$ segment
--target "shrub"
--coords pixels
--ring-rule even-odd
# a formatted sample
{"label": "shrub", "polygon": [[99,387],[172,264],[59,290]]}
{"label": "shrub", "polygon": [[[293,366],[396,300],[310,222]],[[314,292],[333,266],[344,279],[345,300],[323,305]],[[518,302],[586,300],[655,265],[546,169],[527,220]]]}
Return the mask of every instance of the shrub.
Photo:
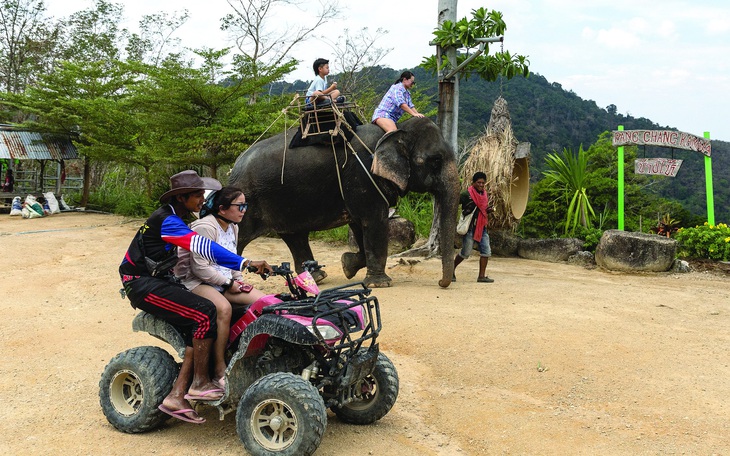
{"label": "shrub", "polygon": [[676,233],[674,237],[680,244],[679,256],[688,258],[717,260],[724,261],[730,260],[730,229],[727,224],[721,223],[714,225],[709,225],[706,221],[704,225],[700,225],[693,228],[680,228]]}
{"label": "shrub", "polygon": [[584,241],[583,248],[588,251],[595,252],[596,247],[599,243],[604,231],[598,228],[578,226],[575,231],[575,237]]}

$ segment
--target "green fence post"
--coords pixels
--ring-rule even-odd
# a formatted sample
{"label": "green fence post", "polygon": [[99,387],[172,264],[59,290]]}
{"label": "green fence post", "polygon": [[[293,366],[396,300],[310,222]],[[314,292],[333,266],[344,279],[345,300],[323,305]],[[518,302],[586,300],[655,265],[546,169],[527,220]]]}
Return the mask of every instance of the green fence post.
{"label": "green fence post", "polygon": [[[715,225],[714,206],[713,186],[712,173],[712,167],[711,156],[705,156],[704,159],[705,166],[706,188],[707,212],[707,219],[709,225]],[[710,140],[710,132],[704,132],[704,138]]]}
{"label": "green fence post", "polygon": [[[618,230],[624,230],[624,146],[618,146],[618,174],[617,178],[618,182]],[[624,130],[623,125],[619,125],[617,130],[622,131]]]}

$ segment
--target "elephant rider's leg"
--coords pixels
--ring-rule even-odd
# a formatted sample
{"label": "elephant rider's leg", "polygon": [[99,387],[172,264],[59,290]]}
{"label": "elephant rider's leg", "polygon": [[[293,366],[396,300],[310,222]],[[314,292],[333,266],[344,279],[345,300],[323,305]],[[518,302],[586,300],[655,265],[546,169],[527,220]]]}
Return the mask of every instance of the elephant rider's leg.
{"label": "elephant rider's leg", "polygon": [[353,233],[353,237],[356,242],[358,249],[357,253],[349,252],[343,253],[341,259],[344,275],[349,279],[355,276],[359,270],[366,266],[365,249],[363,239],[363,231],[360,225],[356,223],[352,223],[348,225]]}
{"label": "elephant rider's leg", "polygon": [[[309,232],[301,232],[297,233],[279,234],[289,248],[293,258],[295,269],[298,273],[302,271],[302,265],[305,261],[314,260],[314,257],[309,242]],[[318,283],[327,276],[326,272],[322,269],[312,272],[313,279]]]}

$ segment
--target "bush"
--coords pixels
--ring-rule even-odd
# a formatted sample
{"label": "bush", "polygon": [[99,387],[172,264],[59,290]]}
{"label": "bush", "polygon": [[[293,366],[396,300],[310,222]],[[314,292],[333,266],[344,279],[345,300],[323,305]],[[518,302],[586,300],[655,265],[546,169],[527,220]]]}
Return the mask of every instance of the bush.
{"label": "bush", "polygon": [[598,228],[578,226],[575,231],[575,237],[584,241],[583,248],[588,251],[595,252],[596,247],[599,243],[604,231]]}
{"label": "bush", "polygon": [[727,224],[721,223],[714,225],[709,225],[706,221],[704,225],[700,225],[693,228],[680,228],[673,237],[680,243],[679,257],[716,260],[725,261],[730,260],[730,229]]}
{"label": "bush", "polygon": [[410,193],[399,200],[396,212],[402,217],[410,221],[414,224],[417,238],[428,238],[431,230],[433,218],[433,208],[432,195],[425,193]]}

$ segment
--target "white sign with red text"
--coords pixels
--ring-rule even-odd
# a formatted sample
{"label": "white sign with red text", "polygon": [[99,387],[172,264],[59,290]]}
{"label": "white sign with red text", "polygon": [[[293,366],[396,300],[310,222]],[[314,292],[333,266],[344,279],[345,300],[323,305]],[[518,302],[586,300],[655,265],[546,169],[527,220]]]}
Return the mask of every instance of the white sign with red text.
{"label": "white sign with red text", "polygon": [[641,158],[635,160],[635,174],[660,175],[671,177],[675,177],[682,163],[682,159],[652,158]]}

